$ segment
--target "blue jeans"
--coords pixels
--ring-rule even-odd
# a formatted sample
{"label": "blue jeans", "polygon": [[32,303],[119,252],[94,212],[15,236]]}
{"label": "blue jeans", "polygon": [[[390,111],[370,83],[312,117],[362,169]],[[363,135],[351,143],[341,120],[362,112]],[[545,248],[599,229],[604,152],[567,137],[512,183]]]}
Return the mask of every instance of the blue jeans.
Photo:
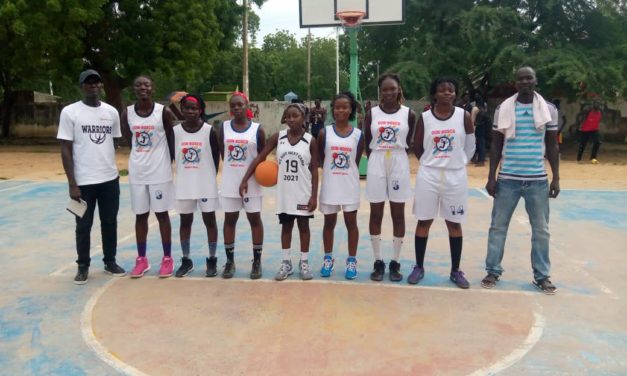
{"label": "blue jeans", "polygon": [[500,276],[504,272],[501,264],[503,256],[507,233],[509,224],[516,207],[521,197],[525,199],[525,205],[532,231],[531,248],[531,261],[535,280],[539,281],[549,277],[550,268],[549,249],[550,236],[548,227],[549,219],[549,185],[547,180],[539,181],[523,181],[507,179],[498,179],[497,184],[497,191],[493,204],[491,224],[489,231],[488,248],[486,259],[486,272]]}

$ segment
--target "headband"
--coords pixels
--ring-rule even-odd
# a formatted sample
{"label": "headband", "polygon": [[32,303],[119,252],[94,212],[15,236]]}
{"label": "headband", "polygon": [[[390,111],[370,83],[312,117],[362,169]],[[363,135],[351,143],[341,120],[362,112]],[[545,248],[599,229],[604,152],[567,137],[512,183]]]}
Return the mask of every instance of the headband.
{"label": "headband", "polygon": [[238,96],[243,98],[246,103],[247,105],[249,101],[247,96],[243,93],[241,92],[237,92],[237,91],[232,93],[232,97],[234,96]]}
{"label": "headband", "polygon": [[199,104],[199,102],[195,97],[191,96],[188,96],[184,98],[184,100],[189,101],[191,101],[197,104]]}
{"label": "headband", "polygon": [[290,108],[290,107],[294,107],[297,108],[304,116],[306,113],[306,108],[304,104],[300,103],[292,103],[287,106],[286,110]]}

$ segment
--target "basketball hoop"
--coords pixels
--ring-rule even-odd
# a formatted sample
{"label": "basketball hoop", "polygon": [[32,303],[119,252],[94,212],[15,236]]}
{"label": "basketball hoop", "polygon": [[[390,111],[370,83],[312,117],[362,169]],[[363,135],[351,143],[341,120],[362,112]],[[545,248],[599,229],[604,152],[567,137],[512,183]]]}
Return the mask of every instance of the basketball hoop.
{"label": "basketball hoop", "polygon": [[336,15],[340,20],[342,25],[346,28],[355,28],[360,25],[363,18],[367,13],[363,11],[341,11],[336,13]]}

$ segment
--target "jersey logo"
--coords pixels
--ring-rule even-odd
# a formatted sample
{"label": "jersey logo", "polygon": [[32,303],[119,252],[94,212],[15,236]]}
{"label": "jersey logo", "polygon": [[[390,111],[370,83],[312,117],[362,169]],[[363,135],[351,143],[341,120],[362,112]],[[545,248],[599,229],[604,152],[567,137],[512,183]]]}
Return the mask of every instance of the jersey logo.
{"label": "jersey logo", "polygon": [[332,154],[331,169],[349,169],[350,167],[349,160],[350,162],[350,154],[343,152],[339,151],[341,152],[335,152]]}
{"label": "jersey logo", "polygon": [[460,206],[456,208],[455,206],[450,206],[451,214],[454,215],[464,215],[465,211],[463,207],[463,206],[460,205]]}
{"label": "jersey logo", "polygon": [[400,130],[400,129],[393,127],[389,126],[385,127],[381,126],[378,130],[379,132],[379,136],[377,142],[377,144],[384,143],[396,143],[397,141],[397,134]]}
{"label": "jersey logo", "polygon": [[232,145],[228,145],[228,161],[234,161],[241,162],[246,161],[247,157],[247,146],[245,146],[241,144],[230,144]]}
{"label": "jersey logo", "polygon": [[162,191],[158,190],[155,193],[155,197],[157,200],[161,200],[163,198],[163,194]]}
{"label": "jersey logo", "polygon": [[452,134],[446,134],[442,135],[433,137],[434,146],[432,154],[435,155],[441,153],[449,153],[453,151],[453,141],[456,137]]}
{"label": "jersey logo", "polygon": [[143,131],[139,131],[135,133],[135,146],[138,147],[148,147],[152,146],[152,142],[151,138],[153,134],[153,132]]}
{"label": "jersey logo", "polygon": [[188,148],[184,148],[182,149],[183,157],[182,164],[198,164],[200,161],[201,148],[194,147],[190,147]]}
{"label": "jersey logo", "polygon": [[400,185],[398,180],[393,180],[392,183],[392,188],[393,190],[398,191],[400,189]]}

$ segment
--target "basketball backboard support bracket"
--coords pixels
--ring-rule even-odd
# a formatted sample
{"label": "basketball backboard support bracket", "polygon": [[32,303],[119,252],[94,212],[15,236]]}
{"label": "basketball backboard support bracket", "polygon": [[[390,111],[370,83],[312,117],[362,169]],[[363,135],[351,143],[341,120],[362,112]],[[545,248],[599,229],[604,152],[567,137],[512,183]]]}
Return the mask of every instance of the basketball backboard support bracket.
{"label": "basketball backboard support bracket", "polygon": [[405,21],[405,4],[406,0],[299,0],[299,19],[301,28],[328,27],[337,27],[341,26],[341,20],[337,17],[337,13],[344,11],[362,11],[366,13],[361,22],[361,26],[376,25],[388,25],[403,24]]}

